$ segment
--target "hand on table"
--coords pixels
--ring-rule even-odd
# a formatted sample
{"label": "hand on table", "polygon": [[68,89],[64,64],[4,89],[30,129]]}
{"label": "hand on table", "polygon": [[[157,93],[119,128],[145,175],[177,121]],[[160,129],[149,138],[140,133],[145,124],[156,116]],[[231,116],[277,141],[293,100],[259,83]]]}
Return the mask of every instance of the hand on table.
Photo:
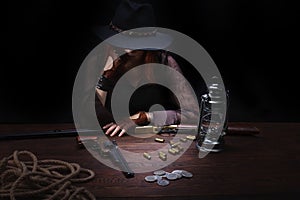
{"label": "hand on table", "polygon": [[105,125],[102,129],[106,129],[105,133],[106,135],[115,136],[117,133],[119,137],[123,136],[125,133],[137,125],[141,125],[140,126],[148,124],[150,121],[147,113],[145,112],[138,112],[138,113],[132,116],[121,121],[117,124],[113,122],[110,123]]}

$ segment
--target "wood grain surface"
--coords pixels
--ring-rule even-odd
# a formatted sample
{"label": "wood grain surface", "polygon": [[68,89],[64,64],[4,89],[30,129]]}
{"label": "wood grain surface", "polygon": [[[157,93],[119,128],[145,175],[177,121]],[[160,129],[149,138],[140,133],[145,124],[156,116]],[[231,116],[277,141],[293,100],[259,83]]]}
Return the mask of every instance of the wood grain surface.
{"label": "wood grain surface", "polygon": [[[169,186],[163,187],[159,186],[155,183],[148,183],[143,178],[152,172],[134,174],[134,178],[127,179],[122,173],[103,164],[96,159],[85,149],[79,148],[76,142],[75,136],[11,140],[0,140],[0,158],[10,155],[16,150],[27,150],[32,152],[40,159],[57,159],[80,164],[84,168],[92,169],[96,174],[94,180],[79,185],[88,188],[98,199],[113,199],[117,198],[128,199],[248,199],[292,199],[300,194],[299,188],[300,170],[300,124],[296,123],[238,123],[239,125],[256,127],[260,130],[259,134],[251,135],[225,135],[225,150],[218,153],[211,153],[201,159],[197,158],[198,152],[194,143],[184,152],[180,158],[162,169],[170,172],[176,169],[183,169],[193,173],[193,177],[189,179],[182,179],[170,182]],[[75,127],[71,124],[1,124],[0,129],[0,134],[29,132],[34,131],[44,131],[58,129],[71,129]],[[158,148],[160,144],[149,138],[137,138],[129,136],[115,138],[121,148],[136,152],[146,152]],[[173,138],[165,136],[166,142]]]}

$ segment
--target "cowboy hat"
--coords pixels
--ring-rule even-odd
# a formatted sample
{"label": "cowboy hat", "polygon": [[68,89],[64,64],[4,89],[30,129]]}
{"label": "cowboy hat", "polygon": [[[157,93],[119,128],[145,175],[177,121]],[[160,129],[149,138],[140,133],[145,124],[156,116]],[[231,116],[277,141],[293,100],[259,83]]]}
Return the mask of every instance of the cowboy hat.
{"label": "cowboy hat", "polygon": [[153,8],[151,4],[130,0],[123,0],[117,8],[114,16],[109,24],[110,25],[101,26],[94,29],[95,33],[103,40],[114,46],[122,48],[135,49],[163,49],[167,47],[171,44],[172,38],[168,35],[164,33],[158,31],[158,29],[155,25],[155,18]]}

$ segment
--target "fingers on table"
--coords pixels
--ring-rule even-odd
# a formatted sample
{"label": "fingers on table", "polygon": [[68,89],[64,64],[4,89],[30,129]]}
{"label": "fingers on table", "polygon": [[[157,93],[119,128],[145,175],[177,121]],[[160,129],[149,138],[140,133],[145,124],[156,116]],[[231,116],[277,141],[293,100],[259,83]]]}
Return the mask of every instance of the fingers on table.
{"label": "fingers on table", "polygon": [[106,135],[110,135],[111,137],[114,136],[119,132],[120,132],[118,136],[120,137],[126,133],[126,130],[121,128],[121,127],[114,123],[111,123],[106,125],[102,128],[107,129],[105,133]]}
{"label": "fingers on table", "polygon": [[110,127],[115,123],[112,122],[108,124],[107,123],[104,127],[103,125],[103,129],[106,129]]}
{"label": "fingers on table", "polygon": [[106,131],[105,134],[108,135],[118,126],[115,124],[113,124],[110,126],[109,127]]}
{"label": "fingers on table", "polygon": [[118,136],[120,137],[126,133],[126,131],[127,130],[123,129],[122,130]]}
{"label": "fingers on table", "polygon": [[116,126],[114,130],[110,136],[114,136],[116,134],[121,130],[120,126]]}

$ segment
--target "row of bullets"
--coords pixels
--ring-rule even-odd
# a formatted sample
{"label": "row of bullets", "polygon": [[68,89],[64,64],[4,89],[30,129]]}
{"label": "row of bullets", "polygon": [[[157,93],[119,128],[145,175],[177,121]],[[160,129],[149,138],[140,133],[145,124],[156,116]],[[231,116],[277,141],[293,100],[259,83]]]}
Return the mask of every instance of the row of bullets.
{"label": "row of bullets", "polygon": [[[179,153],[184,151],[184,149],[181,145],[181,142],[187,142],[187,140],[195,140],[196,138],[196,137],[192,135],[188,135],[185,137],[179,139],[181,140],[177,142],[171,141],[169,142],[170,146],[170,148],[168,150],[169,153],[173,155],[175,155],[179,154]],[[161,151],[159,151],[158,154],[159,158],[164,161],[168,160],[167,159],[167,154],[165,152]],[[166,141],[162,138],[155,138],[155,141],[160,143],[164,143]],[[151,155],[150,154],[145,152],[146,153],[143,153],[144,158],[148,159],[149,160],[151,159]]]}

